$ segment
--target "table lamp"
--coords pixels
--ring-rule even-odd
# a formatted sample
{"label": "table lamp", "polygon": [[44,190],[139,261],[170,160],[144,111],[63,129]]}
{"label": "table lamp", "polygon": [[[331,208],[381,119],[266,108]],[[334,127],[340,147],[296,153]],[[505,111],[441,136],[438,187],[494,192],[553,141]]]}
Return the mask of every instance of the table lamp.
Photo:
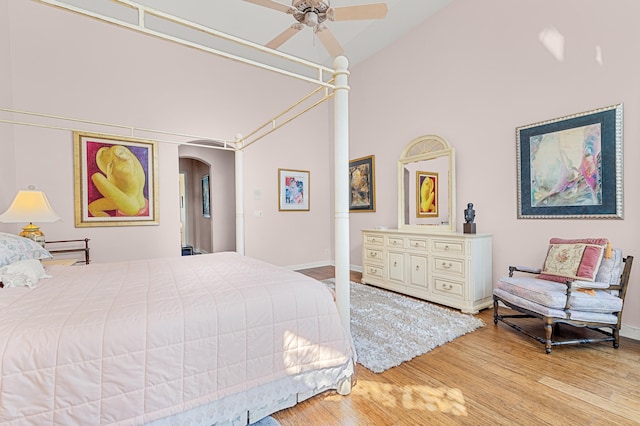
{"label": "table lamp", "polygon": [[44,192],[35,190],[35,187],[29,185],[29,190],[20,190],[9,207],[0,217],[0,222],[11,223],[29,222],[29,225],[22,228],[22,232],[19,235],[33,240],[44,246],[45,238],[43,233],[38,226],[34,225],[33,222],[54,222],[62,220],[53,210]]}

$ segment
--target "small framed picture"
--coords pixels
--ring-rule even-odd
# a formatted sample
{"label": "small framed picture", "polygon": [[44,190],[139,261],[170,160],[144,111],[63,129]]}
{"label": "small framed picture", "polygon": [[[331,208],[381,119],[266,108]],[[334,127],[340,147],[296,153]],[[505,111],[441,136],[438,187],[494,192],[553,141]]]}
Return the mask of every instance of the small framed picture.
{"label": "small framed picture", "polygon": [[375,212],[375,164],[374,155],[364,157],[350,161],[349,166],[349,179],[350,191],[349,210],[353,212]]}
{"label": "small framed picture", "polygon": [[418,218],[438,217],[438,209],[439,205],[438,200],[438,173],[432,172],[416,171],[416,186],[417,190],[416,205],[416,214]]}
{"label": "small framed picture", "polygon": [[202,184],[202,203],[203,217],[207,218],[211,218],[210,199],[210,188],[209,175],[204,175],[201,180]]}
{"label": "small framed picture", "polygon": [[279,201],[279,211],[310,211],[309,196],[309,184],[310,172],[301,170],[278,169]]}

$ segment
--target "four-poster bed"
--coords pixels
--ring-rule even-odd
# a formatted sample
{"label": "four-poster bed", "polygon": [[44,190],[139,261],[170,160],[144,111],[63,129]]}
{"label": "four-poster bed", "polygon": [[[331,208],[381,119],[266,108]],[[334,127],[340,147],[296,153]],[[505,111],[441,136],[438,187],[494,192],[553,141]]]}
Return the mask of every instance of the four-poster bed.
{"label": "four-poster bed", "polygon": [[[330,388],[346,395],[350,390],[355,358],[350,339],[349,291],[348,126],[348,61],[343,56],[336,59],[332,70],[245,42],[251,47],[317,69],[315,78],[278,69],[184,41],[187,46],[318,84],[318,89],[247,136],[238,135],[232,144],[236,158],[236,224],[237,254],[227,253],[171,259],[95,264],[84,267],[51,267],[51,278],[36,289],[6,289],[0,304],[8,319],[0,322],[0,352],[4,352],[0,401],[0,422],[140,423],[174,424],[185,416],[192,424],[226,422],[239,425],[259,418]],[[335,259],[336,281],[335,303],[325,286],[298,274],[244,256],[243,161],[243,152],[253,143],[329,98],[334,98],[335,188]],[[145,29],[144,16],[149,14],[238,42],[243,41],[125,0],[114,1],[138,9],[139,24],[124,23],[53,0],[35,0],[180,43],[178,39]],[[244,322],[269,328],[274,352],[264,353],[265,333],[237,327]],[[208,345],[188,345],[208,337],[213,368],[202,355]],[[43,358],[33,358],[20,350],[25,346],[46,352]],[[54,309],[56,303],[44,304],[54,298],[60,310],[30,316],[39,309]],[[323,97],[311,105],[298,107],[323,90]],[[171,349],[154,361],[154,351],[161,347]],[[209,322],[215,321],[216,335],[207,334]],[[143,376],[134,374],[140,362],[146,367]],[[210,275],[221,279],[222,285],[209,282]],[[27,123],[0,119],[5,123],[23,125]],[[302,315],[288,317],[290,309]],[[197,361],[182,363],[190,357],[197,357]],[[31,405],[39,393],[40,404]],[[13,113],[31,113],[2,108]],[[303,109],[286,118],[296,108]],[[58,116],[65,121],[81,121]],[[261,370],[266,362],[267,372]]]}

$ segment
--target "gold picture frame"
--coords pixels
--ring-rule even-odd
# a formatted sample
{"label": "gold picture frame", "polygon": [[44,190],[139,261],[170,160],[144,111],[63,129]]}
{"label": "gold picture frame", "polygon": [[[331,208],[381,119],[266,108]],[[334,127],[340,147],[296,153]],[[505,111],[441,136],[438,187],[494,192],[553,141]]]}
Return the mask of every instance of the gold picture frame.
{"label": "gold picture frame", "polygon": [[158,147],[156,142],[133,138],[75,131],[74,136],[75,227],[127,226],[159,225],[158,195]]}
{"label": "gold picture frame", "polygon": [[439,203],[438,173],[434,172],[416,171],[416,216],[419,218],[425,218],[438,217]]}

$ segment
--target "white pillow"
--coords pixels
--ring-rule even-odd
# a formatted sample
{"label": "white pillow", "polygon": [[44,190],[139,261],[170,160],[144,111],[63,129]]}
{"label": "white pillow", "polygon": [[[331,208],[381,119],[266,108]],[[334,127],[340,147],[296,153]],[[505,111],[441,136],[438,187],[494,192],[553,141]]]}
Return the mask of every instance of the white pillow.
{"label": "white pillow", "polygon": [[4,285],[5,288],[26,286],[31,288],[36,286],[38,282],[41,278],[50,278],[51,276],[47,274],[39,260],[32,259],[28,259],[15,262],[9,265],[3,266],[0,270],[0,280]]}
{"label": "white pillow", "polygon": [[50,253],[37,243],[30,239],[11,234],[0,232],[0,267],[13,263],[20,260],[31,259],[39,259],[50,258],[53,256]]}

